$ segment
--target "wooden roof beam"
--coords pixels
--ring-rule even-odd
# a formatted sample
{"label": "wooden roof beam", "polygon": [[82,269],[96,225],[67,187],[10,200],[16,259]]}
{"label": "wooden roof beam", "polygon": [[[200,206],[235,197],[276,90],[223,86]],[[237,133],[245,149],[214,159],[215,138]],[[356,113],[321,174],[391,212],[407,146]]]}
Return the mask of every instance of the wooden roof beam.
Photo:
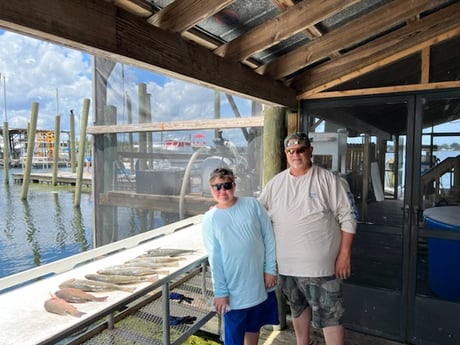
{"label": "wooden roof beam", "polygon": [[[313,25],[304,29],[303,32],[308,39],[313,40],[317,38],[322,36],[322,32]],[[292,0],[272,0],[272,3],[281,10],[284,11],[293,6],[295,6],[295,2]]]}
{"label": "wooden roof beam", "polygon": [[151,16],[153,12],[151,6],[148,6],[144,1],[140,0],[106,0],[104,1],[111,2],[117,6],[136,15],[140,17],[147,18]]}
{"label": "wooden roof beam", "polygon": [[332,91],[327,91],[313,94],[303,99],[319,99],[343,97],[351,97],[371,95],[378,95],[394,93],[399,93],[419,91],[433,90],[437,90],[453,88],[460,88],[460,81],[451,81],[449,82],[423,83],[419,84],[400,85],[394,86],[382,87],[359,89],[354,90]]}
{"label": "wooden roof beam", "polygon": [[421,50],[435,43],[460,35],[460,3],[455,3],[450,6],[423,18],[419,22],[414,22],[381,38],[375,40],[335,59],[303,73],[291,81],[291,86],[299,90],[298,99],[307,98],[312,95],[330,88],[391,63]]}
{"label": "wooden roof beam", "polygon": [[233,2],[235,0],[210,0],[206,1],[194,0],[182,0],[178,1],[174,1],[164,8],[147,19],[147,22],[160,28],[167,31],[179,33],[187,30],[206,18],[218,12]]}
{"label": "wooden roof beam", "polygon": [[396,25],[407,21],[422,12],[435,7],[445,2],[445,0],[439,0],[435,1],[427,0],[416,0],[408,2],[407,0],[397,0],[375,9],[366,15],[358,18],[330,32],[307,44],[265,64],[256,69],[256,72],[277,79],[287,76],[305,67],[355,44],[390,28]]}
{"label": "wooden roof beam", "polygon": [[244,34],[221,46],[214,51],[216,54],[232,61],[242,61],[256,53],[270,47],[323,20],[343,10],[357,2],[357,0],[304,0],[264,23],[250,30]]}

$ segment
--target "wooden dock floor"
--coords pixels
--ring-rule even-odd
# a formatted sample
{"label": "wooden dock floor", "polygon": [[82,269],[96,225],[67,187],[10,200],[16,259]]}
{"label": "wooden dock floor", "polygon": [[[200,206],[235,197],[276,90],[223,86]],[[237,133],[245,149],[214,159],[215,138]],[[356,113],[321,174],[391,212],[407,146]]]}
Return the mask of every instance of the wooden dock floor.
{"label": "wooden dock floor", "polygon": [[[272,326],[265,327],[261,330],[259,342],[260,345],[279,345],[296,344],[296,340],[295,335],[289,315],[288,314],[287,323],[287,328],[283,330],[273,330]],[[350,330],[346,330],[345,341],[345,345],[401,345],[404,344],[356,332]],[[321,330],[312,329],[310,340],[310,345],[326,345]]]}
{"label": "wooden dock floor", "polygon": [[[70,172],[64,171],[58,171],[57,177],[57,181],[56,181],[58,185],[69,185],[73,186],[76,185],[77,175],[78,174]],[[30,183],[52,184],[52,172],[31,172],[30,177]],[[92,175],[84,171],[82,179],[82,185],[89,187],[93,186],[92,185]],[[24,173],[14,173],[12,175],[14,183],[22,184],[24,179]]]}

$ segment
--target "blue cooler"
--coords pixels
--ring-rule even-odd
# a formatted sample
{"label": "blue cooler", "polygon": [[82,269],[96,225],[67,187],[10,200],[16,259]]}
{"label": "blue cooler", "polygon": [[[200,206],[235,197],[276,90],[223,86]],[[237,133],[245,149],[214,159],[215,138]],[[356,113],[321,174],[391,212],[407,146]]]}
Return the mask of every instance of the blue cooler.
{"label": "blue cooler", "polygon": [[[428,245],[429,283],[431,289],[436,296],[451,301],[460,302],[460,241],[428,238]],[[425,222],[428,228],[433,229],[439,229],[456,231],[460,231],[460,206],[443,206],[426,209],[424,213]]]}

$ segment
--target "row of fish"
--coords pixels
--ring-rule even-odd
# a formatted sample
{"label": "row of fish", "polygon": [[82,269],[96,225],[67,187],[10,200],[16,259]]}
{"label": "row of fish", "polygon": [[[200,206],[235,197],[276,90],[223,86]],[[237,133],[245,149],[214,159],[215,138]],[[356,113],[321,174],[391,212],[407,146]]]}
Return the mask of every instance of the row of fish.
{"label": "row of fish", "polygon": [[72,303],[103,302],[107,300],[108,296],[98,297],[94,296],[89,292],[113,291],[117,290],[131,293],[135,291],[136,287],[126,285],[144,282],[149,282],[153,283],[158,280],[159,275],[168,275],[169,271],[166,267],[173,267],[180,266],[180,261],[186,259],[185,255],[195,252],[194,250],[167,248],[157,248],[147,251],[146,253],[127,261],[123,264],[106,267],[99,270],[95,273],[86,274],[84,279],[73,278],[63,282],[59,286],[59,290],[54,293],[50,293],[51,297],[45,301],[44,306],[45,310],[51,313],[62,315],[71,315],[76,317],[80,317],[85,314],[77,309]]}

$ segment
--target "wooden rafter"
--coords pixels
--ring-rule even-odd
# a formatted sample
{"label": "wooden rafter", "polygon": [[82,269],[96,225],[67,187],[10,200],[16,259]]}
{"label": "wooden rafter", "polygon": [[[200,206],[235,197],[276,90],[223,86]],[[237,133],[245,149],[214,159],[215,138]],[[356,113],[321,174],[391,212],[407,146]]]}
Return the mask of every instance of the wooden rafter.
{"label": "wooden rafter", "polygon": [[376,9],[364,16],[356,19],[327,34],[292,51],[257,68],[256,72],[278,79],[289,75],[303,68],[329,56],[363,40],[371,37],[402,23],[417,14],[439,5],[442,1],[421,0],[408,2],[405,0],[397,0]]}
{"label": "wooden rafter", "polygon": [[241,61],[258,52],[274,45],[282,41],[328,17],[354,4],[358,0],[305,0],[288,9],[277,16],[258,26],[253,29],[216,49],[214,53],[232,61]]}
{"label": "wooden rafter", "polygon": [[429,72],[430,60],[430,47],[425,47],[422,51],[422,57],[421,76],[421,83],[429,83],[429,78],[430,70]]}
{"label": "wooden rafter", "polygon": [[164,8],[147,19],[147,22],[167,31],[180,33],[192,27],[202,20],[218,12],[233,2],[235,0],[210,0],[206,1],[192,0],[182,0],[180,1],[174,1]]}
{"label": "wooden rafter", "polygon": [[152,10],[150,6],[149,6],[144,2],[140,0],[106,0],[107,2],[111,2],[115,4],[115,5],[140,17],[147,18],[151,16],[152,14]]}
{"label": "wooden rafter", "polygon": [[414,22],[381,38],[377,39],[342,56],[305,72],[293,79],[291,85],[299,91],[298,98],[305,98],[344,82],[374,70],[419,51],[426,47],[460,34],[460,18],[458,14],[460,10],[460,2],[423,18],[419,22]]}
{"label": "wooden rafter", "polygon": [[427,83],[418,84],[383,87],[369,88],[353,90],[337,91],[327,91],[313,94],[307,97],[300,95],[298,99],[321,99],[343,97],[347,97],[364,96],[406,92],[417,91],[437,90],[455,88],[460,88],[460,81],[453,81],[449,82]]}
{"label": "wooden rafter", "polygon": [[[304,29],[303,32],[308,39],[313,40],[317,38],[322,36],[322,32],[317,28],[313,25]],[[292,0],[272,0],[272,3],[281,10],[284,11],[293,6],[295,6],[295,2]]]}

